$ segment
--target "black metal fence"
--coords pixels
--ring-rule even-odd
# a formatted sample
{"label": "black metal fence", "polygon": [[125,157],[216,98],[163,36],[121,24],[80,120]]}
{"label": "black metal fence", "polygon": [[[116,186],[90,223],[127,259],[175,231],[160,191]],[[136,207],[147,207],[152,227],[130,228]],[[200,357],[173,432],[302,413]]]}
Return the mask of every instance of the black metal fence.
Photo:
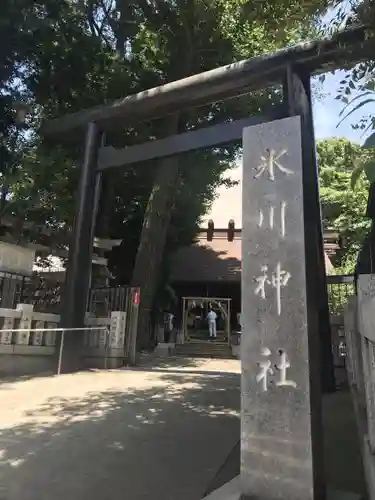
{"label": "black metal fence", "polygon": [[20,303],[22,298],[24,288],[30,278],[17,274],[4,272],[0,272],[0,307],[4,308],[8,308],[12,309],[16,307],[17,303]]}
{"label": "black metal fence", "polygon": [[329,309],[331,315],[337,315],[341,313],[347,302],[349,298],[355,294],[354,275],[334,275],[332,276],[327,276],[328,296]]}
{"label": "black metal fence", "polygon": [[94,288],[90,290],[89,296],[88,311],[99,317],[109,316],[112,311],[127,311],[129,306],[131,287],[127,286],[120,286],[118,287],[112,287]]}
{"label": "black metal fence", "polygon": [[[39,278],[33,277],[32,279],[22,283],[22,287],[14,298],[14,305],[1,306],[14,308],[16,303],[25,303],[32,304],[36,312],[45,312],[58,314],[61,313],[61,294],[63,291],[63,285],[58,282],[51,282],[43,278]],[[112,311],[127,311],[131,288],[127,286],[120,286],[118,287],[103,287],[90,289],[88,304],[88,312],[92,313],[98,317],[103,317],[110,316]],[[0,288],[2,282],[0,277]]]}
{"label": "black metal fence", "polygon": [[[16,275],[11,275],[8,273],[0,273],[0,307],[14,308],[17,303],[29,303],[34,305],[34,310],[40,312],[60,313],[61,289],[60,283],[50,283],[42,278],[26,278]],[[131,291],[130,286],[120,286],[118,287],[109,287],[95,288],[91,289],[89,294],[88,311],[99,317],[109,316],[112,311],[127,311],[129,306],[129,298]],[[354,275],[333,275],[327,276],[328,296],[329,308],[331,315],[337,315],[341,313],[347,302],[349,297],[355,294]]]}
{"label": "black metal fence", "polygon": [[34,276],[26,282],[25,281],[22,291],[19,302],[34,305],[34,311],[58,314],[60,313],[61,295],[61,284],[58,282],[52,282],[42,277]]}

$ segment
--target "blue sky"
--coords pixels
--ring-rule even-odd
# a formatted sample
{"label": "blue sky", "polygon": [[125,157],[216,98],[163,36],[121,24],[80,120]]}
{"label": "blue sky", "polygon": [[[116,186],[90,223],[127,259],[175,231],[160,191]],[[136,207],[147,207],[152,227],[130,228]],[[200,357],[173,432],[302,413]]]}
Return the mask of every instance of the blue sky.
{"label": "blue sky", "polygon": [[[332,137],[344,137],[362,144],[366,136],[362,136],[363,131],[353,130],[351,124],[357,123],[362,117],[370,115],[375,116],[375,103],[371,106],[367,106],[362,110],[353,114],[349,117],[338,127],[341,117],[339,116],[344,104],[334,98],[336,97],[340,82],[345,77],[346,71],[337,71],[333,74],[327,74],[321,89],[325,97],[322,99],[314,101],[314,113],[315,135],[315,139],[326,139]],[[349,16],[354,0],[342,0],[336,8],[330,8],[321,20],[321,26],[324,31],[328,32],[332,29],[337,30],[339,26],[332,26],[332,22],[335,18],[340,9]]]}
{"label": "blue sky", "polygon": [[345,71],[338,71],[333,74],[327,74],[321,89],[324,96],[323,99],[314,99],[314,115],[315,133],[316,139],[324,139],[336,136],[345,137],[351,140],[362,143],[365,138],[360,136],[364,132],[352,129],[351,124],[356,123],[361,117],[369,115],[375,116],[375,105],[369,105],[362,110],[360,110],[349,117],[337,128],[340,118],[340,113],[343,107],[343,103],[335,98],[341,81],[345,75]]}

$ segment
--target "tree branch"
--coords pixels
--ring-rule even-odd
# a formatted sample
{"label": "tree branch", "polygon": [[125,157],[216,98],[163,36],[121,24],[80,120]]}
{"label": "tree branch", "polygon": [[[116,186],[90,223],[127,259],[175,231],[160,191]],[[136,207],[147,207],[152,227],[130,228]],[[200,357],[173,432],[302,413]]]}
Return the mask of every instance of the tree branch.
{"label": "tree branch", "polygon": [[100,7],[104,10],[105,16],[101,23],[100,27],[95,19],[94,10],[95,12],[95,4],[94,0],[90,0],[88,4],[88,22],[92,33],[102,39],[102,40],[109,49],[113,48],[110,42],[104,34],[104,29],[105,23],[109,17],[109,13],[102,0],[100,3]]}

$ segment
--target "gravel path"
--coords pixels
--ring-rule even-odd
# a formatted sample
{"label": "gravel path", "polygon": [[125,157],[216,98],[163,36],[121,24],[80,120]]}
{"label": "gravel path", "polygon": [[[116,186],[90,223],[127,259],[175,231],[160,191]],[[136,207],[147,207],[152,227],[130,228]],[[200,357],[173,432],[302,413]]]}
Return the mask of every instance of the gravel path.
{"label": "gravel path", "polygon": [[209,484],[239,438],[239,379],[240,365],[238,360],[172,360],[148,361],[139,370],[95,371],[57,377],[42,377],[16,381],[0,381],[0,500],[125,500],[199,500]]}

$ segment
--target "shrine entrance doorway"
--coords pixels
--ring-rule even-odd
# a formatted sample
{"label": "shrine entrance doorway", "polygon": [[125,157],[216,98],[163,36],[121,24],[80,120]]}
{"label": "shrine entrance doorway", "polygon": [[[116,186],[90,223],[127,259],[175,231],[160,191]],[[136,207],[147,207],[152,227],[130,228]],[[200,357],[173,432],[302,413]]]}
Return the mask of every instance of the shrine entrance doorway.
{"label": "shrine entrance doorway", "polygon": [[217,318],[216,322],[217,326],[217,333],[216,342],[227,342],[230,346],[231,336],[231,298],[205,297],[182,297],[182,333],[185,342],[191,340],[200,340],[204,341],[210,339],[207,317],[208,312],[211,308],[216,314]]}

